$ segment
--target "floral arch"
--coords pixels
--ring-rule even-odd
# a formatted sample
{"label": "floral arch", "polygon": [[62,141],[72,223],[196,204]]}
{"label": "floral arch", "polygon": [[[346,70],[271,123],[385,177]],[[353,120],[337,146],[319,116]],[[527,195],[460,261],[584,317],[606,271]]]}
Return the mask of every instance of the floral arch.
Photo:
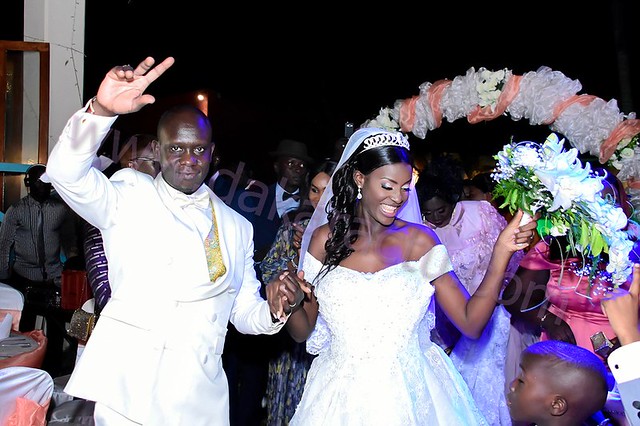
{"label": "floral arch", "polygon": [[396,100],[392,108],[382,108],[378,116],[364,124],[411,133],[422,140],[427,133],[439,127],[444,117],[449,123],[464,117],[472,124],[495,119],[506,114],[516,121],[526,118],[531,125],[548,125],[552,131],[560,133],[581,153],[589,153],[617,171],[617,177],[625,183],[636,206],[640,193],[640,122],[635,113],[625,114],[619,111],[616,99],[607,101],[592,95],[578,93],[582,88],[580,81],[570,79],[562,73],[543,66],[537,70],[518,75],[507,69],[492,71],[482,68],[477,71],[472,67],[463,75],[457,76],[452,80],[446,79],[420,84],[420,93],[410,98]]}

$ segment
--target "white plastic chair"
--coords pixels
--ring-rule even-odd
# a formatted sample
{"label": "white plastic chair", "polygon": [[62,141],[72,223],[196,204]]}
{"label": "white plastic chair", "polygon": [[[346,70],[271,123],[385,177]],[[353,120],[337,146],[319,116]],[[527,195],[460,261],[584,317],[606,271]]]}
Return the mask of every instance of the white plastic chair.
{"label": "white plastic chair", "polygon": [[24,297],[22,293],[9,285],[0,282],[0,322],[8,314],[12,314],[12,330],[18,330],[22,312],[24,305]]}
{"label": "white plastic chair", "polygon": [[[9,366],[0,369],[0,425],[6,424],[9,419],[15,424],[29,424],[33,426],[46,426],[46,416],[54,389],[54,383],[52,378],[45,370],[24,366]],[[7,337],[11,331],[18,331],[22,312],[24,305],[24,297],[21,292],[4,283],[0,283],[0,321],[11,319],[11,325],[0,338]]]}
{"label": "white plastic chair", "polygon": [[10,418],[18,424],[24,424],[27,420],[31,426],[46,426],[46,416],[54,389],[54,382],[50,375],[44,370],[27,367],[7,367],[0,369],[0,425],[5,425]]}

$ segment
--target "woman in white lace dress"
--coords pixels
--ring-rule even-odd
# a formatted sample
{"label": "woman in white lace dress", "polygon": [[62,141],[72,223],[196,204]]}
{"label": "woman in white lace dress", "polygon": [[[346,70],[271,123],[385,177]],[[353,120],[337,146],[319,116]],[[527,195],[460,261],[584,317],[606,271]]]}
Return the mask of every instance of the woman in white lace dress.
{"label": "woman in white lace dress", "polygon": [[[486,424],[463,380],[441,348],[429,341],[429,332],[434,323],[432,300],[434,296],[457,327],[466,335],[478,337],[492,314],[511,254],[527,244],[533,234],[535,221],[518,229],[519,213],[499,237],[493,251],[491,265],[478,291],[471,298],[454,273],[446,250],[433,231],[420,223],[420,214],[412,183],[412,163],[407,139],[401,134],[374,128],[362,128],[352,135],[335,172],[305,232],[302,250],[302,268],[299,274],[284,273],[280,289],[285,308],[291,308],[287,328],[296,341],[307,341],[308,351],[318,354],[310,368],[302,399],[289,425],[403,425],[467,425]],[[314,290],[304,298],[300,286],[310,291],[312,285]],[[328,216],[324,208],[329,200]]]}

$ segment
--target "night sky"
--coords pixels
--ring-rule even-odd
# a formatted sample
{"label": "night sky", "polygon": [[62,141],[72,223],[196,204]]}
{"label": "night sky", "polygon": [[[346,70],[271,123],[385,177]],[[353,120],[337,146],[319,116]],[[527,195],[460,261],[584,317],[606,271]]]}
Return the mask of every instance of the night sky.
{"label": "night sky", "polygon": [[[636,111],[640,98],[638,37],[631,29],[638,18],[636,0],[603,1],[597,8],[586,9],[585,2],[519,2],[519,11],[510,11],[507,2],[478,2],[472,7],[456,2],[417,7],[394,3],[357,10],[309,2],[290,9],[270,2],[259,6],[244,4],[211,6],[209,2],[184,1],[171,2],[169,6],[148,0],[87,2],[85,52],[85,97],[91,98],[109,67],[126,63],[136,64],[149,55],[159,59],[172,55],[177,63],[147,90],[158,98],[158,104],[132,116],[121,116],[115,124],[124,134],[155,130],[155,122],[162,109],[191,91],[206,90],[211,93],[209,108],[218,152],[225,160],[243,159],[260,174],[271,170],[264,156],[283,138],[295,138],[308,144],[315,158],[326,157],[348,120],[358,125],[375,116],[381,107],[392,106],[395,100],[418,94],[420,84],[463,75],[471,67],[493,69],[508,68],[518,75],[547,66],[583,83],[581,91],[608,100],[615,98],[622,113]],[[549,132],[548,128],[504,118],[470,126],[463,118],[428,133],[426,139],[410,138],[415,155],[445,151],[460,152],[469,162],[481,155],[492,155],[511,139],[543,139]]]}

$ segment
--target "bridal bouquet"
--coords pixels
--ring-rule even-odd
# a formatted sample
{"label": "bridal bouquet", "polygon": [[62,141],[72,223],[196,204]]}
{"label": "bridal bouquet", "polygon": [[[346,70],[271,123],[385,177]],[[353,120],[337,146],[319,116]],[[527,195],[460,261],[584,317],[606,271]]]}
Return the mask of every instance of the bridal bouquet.
{"label": "bridal bouquet", "polygon": [[601,196],[603,177],[596,175],[587,163],[583,166],[578,158],[578,149],[563,150],[564,139],[560,140],[553,132],[542,145],[529,141],[507,144],[495,157],[497,164],[492,176],[496,182],[493,197],[503,197],[504,201],[500,207],[508,207],[512,213],[519,209],[532,216],[540,212],[538,231],[541,236],[566,236],[573,256],[579,255],[595,264],[603,252],[608,254],[607,272],[611,274],[611,281],[616,287],[627,280],[633,266],[628,256],[634,244],[623,230],[627,224],[627,218],[621,208],[615,206],[614,201]]}

